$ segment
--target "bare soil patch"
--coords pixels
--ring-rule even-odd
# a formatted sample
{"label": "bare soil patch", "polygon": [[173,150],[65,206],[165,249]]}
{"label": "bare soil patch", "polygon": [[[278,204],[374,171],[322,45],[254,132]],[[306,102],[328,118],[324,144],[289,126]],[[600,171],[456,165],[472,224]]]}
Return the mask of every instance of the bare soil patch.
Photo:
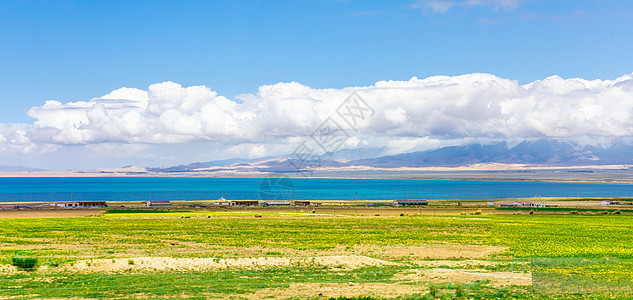
{"label": "bare soil patch", "polygon": [[363,296],[372,296],[392,298],[396,297],[409,295],[426,291],[426,285],[406,285],[382,283],[365,283],[361,284],[351,283],[291,283],[289,287],[285,289],[266,289],[260,290],[251,295],[245,297],[249,299],[261,299],[265,298],[282,299],[300,297],[315,297],[319,296],[328,297],[337,297],[343,295],[346,297]]}
{"label": "bare soil patch", "polygon": [[466,283],[476,281],[490,280],[491,284],[498,287],[512,285],[532,285],[532,277],[530,273],[506,272],[469,271],[440,268],[435,268],[423,271],[419,275],[421,280],[433,282],[455,282]]}
{"label": "bare soil patch", "polygon": [[506,263],[509,263],[506,261],[499,261],[477,260],[430,260],[426,261],[419,261],[415,264],[422,266],[430,268],[444,267],[457,268],[464,268],[471,269],[475,267],[486,266],[494,266]]}
{"label": "bare soil patch", "polygon": [[0,275],[7,276],[16,274],[19,272],[15,266],[4,264],[0,264]]}
{"label": "bare soil patch", "polygon": [[309,257],[299,258],[277,257],[241,258],[233,259],[201,258],[144,257],[139,257],[127,259],[98,259],[77,261],[61,267],[68,271],[81,272],[107,272],[140,271],[192,271],[226,269],[236,268],[257,269],[261,269],[279,267],[324,267],[346,269],[354,269],[369,266],[377,266],[396,265],[397,263],[381,260],[363,256],[324,256],[320,257]]}
{"label": "bare soil patch", "polygon": [[426,244],[428,245],[408,246],[377,246],[373,245],[369,246],[355,246],[354,250],[361,254],[386,259],[454,259],[459,258],[482,259],[488,258],[492,255],[502,253],[508,248],[504,246],[478,245],[439,244]]}
{"label": "bare soil patch", "polygon": [[[158,245],[154,248],[134,249],[119,249],[114,256],[118,258],[129,257],[141,257],[145,256],[156,257],[165,257],[190,255],[198,258],[200,253],[206,253],[210,256],[219,257],[244,257],[248,258],[265,256],[270,258],[287,257],[299,258],[306,257],[353,256],[364,256],[387,260],[400,259],[418,261],[424,259],[488,259],[494,254],[502,253],[508,248],[500,246],[478,245],[432,244],[411,246],[403,245],[380,246],[376,245],[356,245],[351,247],[339,246],[328,249],[298,249],[275,247],[236,247],[212,245],[201,243],[194,243],[174,241],[174,245]],[[57,249],[80,250],[86,256],[93,256],[94,249],[81,245],[53,245],[39,244],[28,248],[39,249],[47,247],[53,247]],[[114,247],[119,244],[109,244]]]}

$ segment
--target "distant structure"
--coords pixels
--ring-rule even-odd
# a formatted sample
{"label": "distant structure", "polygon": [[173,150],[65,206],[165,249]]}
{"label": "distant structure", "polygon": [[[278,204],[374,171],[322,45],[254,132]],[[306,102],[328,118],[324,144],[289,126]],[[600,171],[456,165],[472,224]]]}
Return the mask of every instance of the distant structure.
{"label": "distant structure", "polygon": [[606,200],[604,200],[600,202],[600,205],[620,205],[620,202],[616,201]]}
{"label": "distant structure", "polygon": [[262,205],[265,206],[289,206],[292,204],[288,201],[273,201],[271,202],[266,202]]}
{"label": "distant structure", "polygon": [[294,205],[297,206],[310,206],[311,204],[311,202],[309,201],[294,201]]}
{"label": "distant structure", "polygon": [[46,206],[52,206],[68,208],[93,208],[108,207],[106,201],[73,201],[69,202],[58,202],[50,204],[46,204]]}
{"label": "distant structure", "polygon": [[512,205],[516,207],[545,207],[545,205],[541,203],[537,203],[528,201],[517,201],[512,203]]}
{"label": "distant structure", "polygon": [[259,201],[255,200],[233,200],[235,201],[231,201],[230,204],[232,206],[257,206],[259,205]]}
{"label": "distant structure", "polygon": [[149,200],[146,202],[146,206],[148,207],[153,206],[170,206],[173,204],[169,201],[155,200]]}
{"label": "distant structure", "polygon": [[428,205],[428,201],[426,200],[395,200],[394,203],[395,206],[413,206]]}

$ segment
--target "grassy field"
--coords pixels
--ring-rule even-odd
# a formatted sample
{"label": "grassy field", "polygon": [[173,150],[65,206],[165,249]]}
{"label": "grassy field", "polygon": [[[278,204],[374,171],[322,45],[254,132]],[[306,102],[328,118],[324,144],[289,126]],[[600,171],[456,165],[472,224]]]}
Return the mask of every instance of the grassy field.
{"label": "grassy field", "polygon": [[397,215],[383,213],[391,210],[376,209],[373,215],[355,213],[352,207],[326,213],[264,210],[215,212],[203,211],[159,211],[113,210],[98,216],[53,218],[0,218],[0,298],[253,298],[317,298],[359,297],[413,299],[448,298],[480,299],[497,298],[534,298],[633,297],[633,217],[626,215],[583,215],[567,214],[549,215],[468,213],[463,215],[419,215],[416,209],[403,210]]}

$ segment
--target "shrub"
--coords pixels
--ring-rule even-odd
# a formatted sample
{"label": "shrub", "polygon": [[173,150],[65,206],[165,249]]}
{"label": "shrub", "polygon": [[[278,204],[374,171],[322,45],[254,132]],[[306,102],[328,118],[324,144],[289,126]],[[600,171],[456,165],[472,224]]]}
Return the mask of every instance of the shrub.
{"label": "shrub", "polygon": [[135,263],[136,262],[132,259],[128,259],[128,264],[130,265],[134,265]]}
{"label": "shrub", "polygon": [[438,286],[433,284],[432,284],[430,285],[429,286],[429,293],[428,293],[431,297],[436,298],[439,296],[440,296],[440,291]]}
{"label": "shrub", "polygon": [[456,297],[460,297],[460,298],[464,296],[465,295],[464,288],[463,286],[459,285],[457,285],[455,289],[455,295]]}
{"label": "shrub", "polygon": [[33,271],[37,268],[38,262],[38,258],[36,257],[13,257],[12,260],[12,265],[18,268],[19,269],[29,271]]}

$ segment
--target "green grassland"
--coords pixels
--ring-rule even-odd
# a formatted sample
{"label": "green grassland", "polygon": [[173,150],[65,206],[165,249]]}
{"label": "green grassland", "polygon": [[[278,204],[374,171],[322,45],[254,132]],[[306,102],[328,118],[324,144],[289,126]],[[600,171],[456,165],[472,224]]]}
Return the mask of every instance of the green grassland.
{"label": "green grassland", "polygon": [[[93,217],[0,219],[0,264],[9,266],[18,258],[30,257],[37,258],[37,270],[21,270],[4,274],[0,281],[0,298],[65,298],[69,297],[102,298],[241,298],[266,289],[283,289],[295,284],[389,284],[395,287],[417,285],[421,292],[398,296],[403,299],[442,298],[535,298],[632,297],[633,271],[633,217],[624,215],[474,215],[426,216],[409,214],[401,216],[362,216],[344,211],[334,214],[294,213],[257,211],[235,212],[180,211],[175,212],[124,211],[120,210]],[[68,267],[80,260],[129,258],[150,257],[195,258],[298,257],[311,257],[328,255],[360,255],[396,263],[388,266],[369,266],[353,269],[330,267],[316,265],[267,268],[231,268],[209,271],[138,271],[132,269],[120,272],[69,272]],[[533,286],[495,286],[484,280],[439,283],[424,277],[419,280],[404,280],[401,275],[430,269],[419,262],[438,259],[408,250],[423,245],[465,245],[501,249],[480,259],[482,265],[459,267],[461,273],[474,270],[536,274]],[[317,292],[307,292],[290,298],[319,298]],[[375,298],[394,298],[377,293],[369,295]],[[470,257],[454,257],[447,260],[460,261]],[[348,296],[344,294],[325,294],[329,297]],[[450,270],[455,266],[439,266]]]}

